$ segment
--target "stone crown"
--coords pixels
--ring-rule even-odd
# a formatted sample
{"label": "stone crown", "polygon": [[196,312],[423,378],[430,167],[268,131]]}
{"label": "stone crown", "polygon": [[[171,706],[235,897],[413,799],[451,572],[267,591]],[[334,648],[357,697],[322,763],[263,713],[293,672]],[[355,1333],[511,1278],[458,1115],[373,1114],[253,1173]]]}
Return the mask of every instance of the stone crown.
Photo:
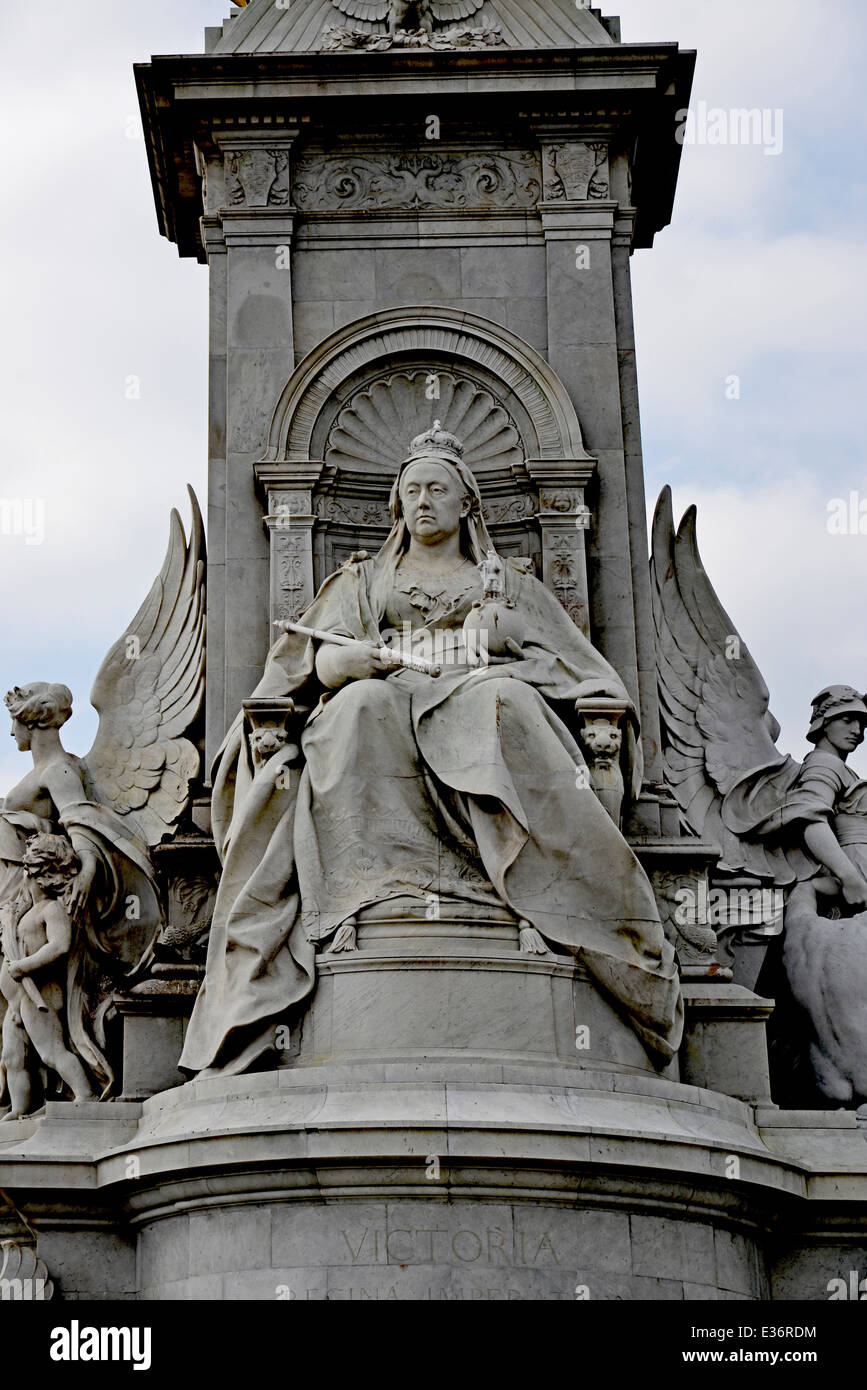
{"label": "stone crown", "polygon": [[435,420],[431,428],[413,439],[410,446],[410,452],[404,463],[412,462],[417,459],[435,455],[457,464],[462,462],[464,450],[463,444],[452,434],[443,430],[440,420]]}

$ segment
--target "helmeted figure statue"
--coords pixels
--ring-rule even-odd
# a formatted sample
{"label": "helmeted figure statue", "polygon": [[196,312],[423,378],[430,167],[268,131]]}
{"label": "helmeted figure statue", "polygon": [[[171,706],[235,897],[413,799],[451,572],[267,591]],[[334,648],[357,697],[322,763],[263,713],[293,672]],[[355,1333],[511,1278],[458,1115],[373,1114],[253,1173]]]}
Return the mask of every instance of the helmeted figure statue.
{"label": "helmeted figure statue", "polygon": [[[62,937],[59,915],[68,913],[72,938],[62,954],[66,964],[58,1013],[64,1012],[67,1044],[86,1069],[96,1096],[110,1094],[114,1080],[99,1019],[106,975],[124,976],[139,963],[161,926],[161,912],[150,849],[171,833],[188,803],[190,780],[198,774],[200,758],[196,747],[184,736],[200,709],[204,688],[204,534],[197,504],[192,494],[193,518],[191,541],[187,543],[179,516],[173,512],[166,560],[144,604],[103,661],[90,697],[100,716],[95,742],[86,757],[80,759],[63,748],[59,731],[72,714],[72,694],[64,684],[36,682],[12,689],[5,698],[17,747],[33,757],[33,769],[7,794],[0,810],[0,913],[8,975],[18,933],[26,928],[37,875],[27,870],[34,844],[45,854],[47,841],[70,846],[61,869],[68,882],[49,913]],[[37,993],[48,986],[41,965],[31,979]],[[61,988],[58,962],[50,962],[54,986]]]}
{"label": "helmeted figure statue", "polygon": [[[211,932],[206,977],[192,1016],[181,1066],[192,1072],[241,1072],[274,1045],[275,1022],[306,1002],[314,986],[316,946],[353,950],[356,915],[367,906],[392,899],[415,899],[422,919],[430,897],[513,911],[526,953],[555,949],[581,958],[599,987],[621,1008],[657,1066],[669,1063],[680,1040],[682,1013],[676,960],[662,930],[650,882],[593,789],[574,727],[576,701],[599,696],[629,703],[623,683],[523,562],[499,558],[484,523],[479,488],[456,439],[436,427],[415,439],[390,493],[393,528],[378,555],[357,554],[325,582],[301,624],[345,640],[343,645],[291,631],[277,639],[251,704],[285,701],[290,724],[281,738],[270,727],[265,743],[240,714],[215,760],[212,823],[223,870]],[[389,632],[405,655],[423,649],[449,652],[439,678],[383,660],[383,636]],[[626,732],[634,784],[641,784],[640,754],[633,713]],[[488,659],[479,661],[479,629],[487,639]]]}
{"label": "helmeted figure statue", "polygon": [[867,849],[867,784],[846,765],[849,755],[863,743],[867,721],[867,698],[849,685],[828,686],[815,697],[807,739],[815,746],[801,764],[776,749],[779,727],[769,711],[769,692],[748,650],[718,600],[698,555],[694,507],[688,511],[675,535],[669,489],[660,498],[654,524],[652,569],[666,775],[692,832],[722,846],[721,871],[734,875],[743,873],[786,894],[782,963],[787,984],[799,1011],[814,1085],[823,1096],[841,1105],[867,1102]]}

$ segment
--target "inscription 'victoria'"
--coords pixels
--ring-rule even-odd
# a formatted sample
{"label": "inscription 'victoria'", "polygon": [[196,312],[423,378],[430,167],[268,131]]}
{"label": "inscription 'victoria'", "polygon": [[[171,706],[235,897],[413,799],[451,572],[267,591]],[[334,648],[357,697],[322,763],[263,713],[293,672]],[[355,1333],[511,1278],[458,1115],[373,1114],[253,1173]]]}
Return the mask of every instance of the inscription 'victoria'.
{"label": "inscription 'victoria'", "polygon": [[533,1267],[544,1263],[560,1265],[549,1233],[528,1237],[519,1232],[512,1237],[500,1228],[487,1228],[481,1233],[464,1228],[453,1233],[444,1228],[394,1229],[390,1230],[365,1228],[361,1233],[343,1230],[342,1234],[353,1264],[387,1263],[398,1264],[423,1263],[448,1263],[454,1259],[466,1264],[481,1261],[486,1264]]}

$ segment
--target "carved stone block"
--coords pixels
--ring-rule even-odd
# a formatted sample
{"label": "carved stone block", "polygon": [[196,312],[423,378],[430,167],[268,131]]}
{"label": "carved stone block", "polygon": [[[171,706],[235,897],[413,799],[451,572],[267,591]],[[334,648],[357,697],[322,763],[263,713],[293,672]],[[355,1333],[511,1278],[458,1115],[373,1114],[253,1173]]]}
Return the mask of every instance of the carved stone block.
{"label": "carved stone block", "polygon": [[289,178],[289,150],[269,149],[258,147],[243,149],[227,149],[225,153],[225,192],[226,206],[232,208],[246,208],[285,207],[289,205],[291,197]]}
{"label": "carved stone block", "polygon": [[376,157],[364,154],[318,155],[303,157],[296,166],[292,182],[294,204],[299,210],[313,212],[434,209],[484,210],[490,208],[532,208],[538,203],[542,192],[540,157],[533,151],[516,150],[493,153],[447,153],[416,151],[385,153]]}
{"label": "carved stone block", "polygon": [[609,196],[608,150],[605,142],[581,142],[547,146],[545,153],[545,197],[547,201],[564,201],[577,202],[605,199]]}

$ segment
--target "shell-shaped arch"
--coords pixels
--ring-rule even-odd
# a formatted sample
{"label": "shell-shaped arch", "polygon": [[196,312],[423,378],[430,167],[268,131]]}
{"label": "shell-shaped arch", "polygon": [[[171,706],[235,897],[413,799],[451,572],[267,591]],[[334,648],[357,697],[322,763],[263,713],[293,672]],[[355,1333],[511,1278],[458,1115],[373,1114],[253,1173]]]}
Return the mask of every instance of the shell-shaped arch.
{"label": "shell-shaped arch", "polygon": [[410,441],[438,419],[445,430],[455,435],[463,443],[465,460],[474,471],[484,471],[487,464],[515,468],[525,461],[519,434],[507,411],[486,391],[462,375],[446,371],[433,372],[428,369],[407,369],[380,379],[356,394],[338,416],[327,438],[326,463],[336,469],[357,472],[371,468],[392,476],[407,453]]}
{"label": "shell-shaped arch", "polygon": [[[324,454],[311,451],[319,420],[351,378],[382,371],[387,363],[405,371],[407,359],[436,361],[472,376],[475,371],[494,382],[502,383],[504,395],[512,395],[524,415],[520,438],[526,458],[591,460],[584,447],[578,418],[566,387],[538,351],[506,327],[466,311],[437,306],[397,306],[354,321],[327,337],[299,364],[280,396],[272,418],[266,451],[259,463],[306,461]],[[443,417],[435,408],[430,416]]]}

